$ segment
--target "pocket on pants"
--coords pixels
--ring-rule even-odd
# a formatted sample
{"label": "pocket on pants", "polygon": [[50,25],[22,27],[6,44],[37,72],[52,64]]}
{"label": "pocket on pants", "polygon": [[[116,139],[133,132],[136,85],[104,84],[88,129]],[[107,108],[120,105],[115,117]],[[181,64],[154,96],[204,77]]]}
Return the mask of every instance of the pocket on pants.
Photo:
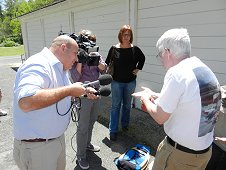
{"label": "pocket on pants", "polygon": [[159,144],[155,158],[154,163],[152,170],[161,170],[165,169],[168,160],[170,155],[171,155],[172,151],[168,146],[167,148],[166,138]]}

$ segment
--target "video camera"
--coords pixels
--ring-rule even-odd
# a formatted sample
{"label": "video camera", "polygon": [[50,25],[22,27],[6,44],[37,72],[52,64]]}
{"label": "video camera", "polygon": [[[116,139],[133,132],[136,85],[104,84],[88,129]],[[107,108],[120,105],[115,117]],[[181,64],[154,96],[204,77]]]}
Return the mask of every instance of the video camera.
{"label": "video camera", "polygon": [[98,66],[100,58],[100,56],[98,52],[100,47],[96,46],[96,42],[90,40],[88,36],[82,34],[78,35],[77,35],[74,33],[71,34],[65,33],[62,31],[60,31],[58,35],[67,35],[74,39],[77,43],[79,47],[79,51],[77,56],[78,58],[78,62],[83,64],[87,64],[89,66]]}

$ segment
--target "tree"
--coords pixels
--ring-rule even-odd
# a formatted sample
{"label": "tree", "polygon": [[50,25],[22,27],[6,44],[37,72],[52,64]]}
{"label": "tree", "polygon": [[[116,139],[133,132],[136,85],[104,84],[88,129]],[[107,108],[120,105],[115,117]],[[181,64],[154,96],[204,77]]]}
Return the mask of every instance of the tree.
{"label": "tree", "polygon": [[19,43],[22,43],[21,25],[17,17],[27,13],[41,8],[54,2],[54,0],[28,0],[30,1],[22,0],[3,0],[3,1],[0,5],[0,44],[3,40],[8,39],[15,41]]}
{"label": "tree", "polygon": [[0,3],[0,20],[3,21],[3,16],[4,18],[3,14],[2,5]]}

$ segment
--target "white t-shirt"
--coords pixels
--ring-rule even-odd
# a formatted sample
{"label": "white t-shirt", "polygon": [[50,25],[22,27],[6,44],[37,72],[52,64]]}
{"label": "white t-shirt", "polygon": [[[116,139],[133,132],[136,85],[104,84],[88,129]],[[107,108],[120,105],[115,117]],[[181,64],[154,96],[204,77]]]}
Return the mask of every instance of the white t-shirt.
{"label": "white t-shirt", "polygon": [[171,115],[168,120],[164,124],[164,129],[167,135],[179,144],[191,149],[196,150],[201,150],[205,149],[210,146],[213,140],[213,130],[221,103],[220,98],[220,87],[217,79],[212,71],[203,63],[199,59],[195,57],[191,57],[183,60],[178,64],[170,68],[167,72],[164,79],[164,84],[159,97],[157,101],[158,105],[166,112],[171,113]]}
{"label": "white t-shirt", "polygon": [[57,107],[60,114],[65,114],[70,107],[71,101],[71,97],[66,97],[58,102],[57,105],[53,104],[47,107],[40,109],[28,112],[23,112],[18,105],[18,102],[21,98],[34,95],[38,89],[44,89],[55,88],[59,87],[69,85],[70,81],[68,76],[68,72],[63,70],[63,65],[54,55],[49,49],[45,48],[40,52],[34,55],[27,59],[25,63],[18,69],[14,86],[13,118],[14,124],[14,136],[17,140],[28,139],[42,138],[46,139],[59,137],[64,133],[67,128],[70,121],[70,112],[64,116],[60,116],[57,112]]}

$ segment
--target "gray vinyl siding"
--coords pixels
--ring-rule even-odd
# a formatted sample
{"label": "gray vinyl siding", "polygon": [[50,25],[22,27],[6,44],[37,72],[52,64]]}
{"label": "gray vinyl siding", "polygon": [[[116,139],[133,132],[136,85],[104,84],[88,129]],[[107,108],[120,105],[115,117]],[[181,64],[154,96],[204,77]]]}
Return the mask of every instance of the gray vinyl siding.
{"label": "gray vinyl siding", "polygon": [[147,58],[144,71],[140,75],[140,82],[144,81],[144,84],[148,84],[152,88],[160,90],[162,85],[165,72],[160,64],[155,57],[157,53],[154,45],[163,32],[169,29],[177,27],[184,27],[188,29],[191,39],[192,51],[192,55],[198,57],[214,71],[221,85],[226,84],[226,38],[226,0],[173,0],[169,1],[165,0],[139,0],[138,3],[137,37],[137,45],[142,46]]}

